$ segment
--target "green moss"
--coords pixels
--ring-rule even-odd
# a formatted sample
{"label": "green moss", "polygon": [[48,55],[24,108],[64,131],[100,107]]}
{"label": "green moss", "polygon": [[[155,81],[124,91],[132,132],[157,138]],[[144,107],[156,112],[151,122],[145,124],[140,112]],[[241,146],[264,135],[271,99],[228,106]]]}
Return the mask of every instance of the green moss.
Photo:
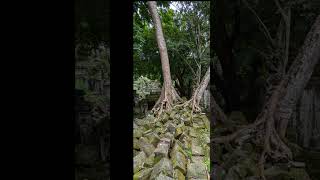
{"label": "green moss", "polygon": [[210,159],[206,157],[205,158],[204,163],[206,164],[208,172],[209,170],[210,172]]}
{"label": "green moss", "polygon": [[187,148],[186,150],[185,148],[185,151],[190,159],[191,159],[192,155],[192,151],[191,148]]}

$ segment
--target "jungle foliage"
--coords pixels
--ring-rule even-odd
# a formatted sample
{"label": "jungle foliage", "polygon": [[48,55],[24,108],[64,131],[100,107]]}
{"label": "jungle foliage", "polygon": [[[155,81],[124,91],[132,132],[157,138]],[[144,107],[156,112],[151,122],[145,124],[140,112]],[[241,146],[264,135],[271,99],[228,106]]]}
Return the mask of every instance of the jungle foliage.
{"label": "jungle foliage", "polygon": [[[181,96],[191,97],[192,87],[196,82],[200,82],[200,78],[204,75],[209,64],[209,2],[160,2],[158,4],[159,12],[166,41],[170,63],[170,67],[173,81]],[[161,62],[156,40],[155,33],[145,2],[134,2],[134,9],[133,25],[134,43],[133,47],[134,55],[134,79],[145,76],[151,79],[156,79],[162,82],[161,69]]]}

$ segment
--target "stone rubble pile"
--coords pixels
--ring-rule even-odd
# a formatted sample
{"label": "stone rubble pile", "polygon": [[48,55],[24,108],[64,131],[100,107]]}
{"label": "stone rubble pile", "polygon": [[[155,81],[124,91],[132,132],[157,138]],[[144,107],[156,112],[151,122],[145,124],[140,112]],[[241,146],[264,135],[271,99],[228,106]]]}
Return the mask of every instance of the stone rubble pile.
{"label": "stone rubble pile", "polygon": [[207,180],[209,176],[210,152],[209,146],[210,140],[210,126],[209,121],[206,115],[202,113],[199,113],[191,115],[191,109],[176,107],[168,112],[163,113],[159,118],[154,118],[152,114],[142,119],[135,119],[133,124],[134,128],[134,180],[144,180],[148,179],[155,180],[168,180],[172,179],[185,180],[185,179],[192,180]]}

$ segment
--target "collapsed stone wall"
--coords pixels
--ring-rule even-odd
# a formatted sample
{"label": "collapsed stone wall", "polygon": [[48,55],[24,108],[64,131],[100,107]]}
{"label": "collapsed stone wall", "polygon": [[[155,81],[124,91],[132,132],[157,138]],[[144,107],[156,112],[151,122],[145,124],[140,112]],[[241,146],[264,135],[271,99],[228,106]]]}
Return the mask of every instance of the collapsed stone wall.
{"label": "collapsed stone wall", "polygon": [[154,179],[176,179],[181,180],[190,179],[209,179],[209,174],[210,152],[209,148],[210,138],[209,139],[210,126],[209,121],[205,114],[202,113],[191,115],[191,109],[174,108],[172,111],[164,113],[158,119],[150,115],[142,119],[135,119],[133,123],[134,127],[134,179],[140,180],[149,179],[153,180]]}

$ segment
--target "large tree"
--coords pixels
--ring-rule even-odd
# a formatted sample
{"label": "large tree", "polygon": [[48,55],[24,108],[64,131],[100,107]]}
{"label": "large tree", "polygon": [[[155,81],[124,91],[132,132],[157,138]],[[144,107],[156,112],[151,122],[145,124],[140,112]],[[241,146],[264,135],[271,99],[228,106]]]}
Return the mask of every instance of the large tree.
{"label": "large tree", "polygon": [[[210,80],[210,68],[207,62],[210,59],[205,57],[208,55],[208,45],[209,45],[208,41],[209,33],[207,33],[209,29],[205,28],[207,22],[201,23],[201,19],[196,17],[199,9],[205,9],[201,3],[199,4],[197,3],[193,4],[185,3],[179,8],[182,12],[182,17],[190,17],[195,24],[188,24],[189,28],[193,31],[192,36],[195,40],[190,42],[194,45],[186,45],[191,47],[191,46],[195,48],[194,52],[191,50],[192,60],[198,69],[196,74],[190,64],[185,60],[184,61],[189,67],[193,73],[194,86],[193,93],[190,100],[183,104],[180,105],[184,106],[192,107],[192,111],[201,111],[200,104],[201,99],[203,96],[204,92],[208,85]],[[160,56],[162,68],[162,72],[164,81],[162,90],[161,95],[159,99],[154,107],[154,111],[161,113],[165,109],[170,109],[174,103],[180,100],[180,98],[173,86],[171,77],[169,59],[168,51],[166,45],[162,29],[162,24],[156,8],[156,3],[152,1],[147,2],[149,11],[152,17],[153,23],[155,27],[156,33],[156,38],[158,46],[160,52]],[[200,17],[205,19],[208,17],[208,12],[203,11],[203,16]],[[206,70],[205,74],[202,77],[202,69]],[[204,27],[203,30],[199,27]],[[181,82],[179,79],[178,77],[178,81]],[[207,68],[202,68],[207,66]]]}
{"label": "large tree", "polygon": [[280,74],[278,79],[275,77],[273,84],[271,94],[265,104],[263,109],[257,117],[254,123],[240,129],[234,133],[226,136],[213,138],[212,141],[216,143],[226,143],[232,141],[239,143],[245,139],[255,139],[255,142],[263,146],[263,150],[259,162],[259,167],[262,179],[265,179],[264,174],[264,164],[267,157],[278,160],[283,159],[292,160],[292,151],[288,148],[285,136],[288,121],[292,114],[294,108],[312,74],[314,68],[319,61],[320,57],[320,16],[319,14],[306,37],[301,49],[285,75]]}
{"label": "large tree", "polygon": [[170,70],[170,66],[168,54],[166,44],[163,33],[162,28],[161,21],[159,15],[157,11],[157,6],[155,1],[148,1],[147,3],[149,11],[152,17],[153,22],[156,32],[156,38],[160,54],[161,63],[162,69],[163,80],[164,80],[162,89],[161,94],[159,99],[156,103],[154,107],[154,111],[160,113],[165,109],[171,109],[174,103],[180,99],[180,98],[178,94],[174,88],[172,82]]}
{"label": "large tree", "polygon": [[[158,15],[160,16],[162,28],[166,43],[167,51],[170,62],[170,70],[172,82],[180,97],[191,98],[194,90],[199,84],[207,69],[207,67],[210,61],[209,58],[209,2],[194,2],[185,1],[181,2],[168,2],[168,4],[157,2]],[[134,29],[133,33],[134,37],[134,78],[136,79],[142,75],[152,79],[163,81],[161,66],[161,62],[155,34],[155,30],[152,24],[152,18],[148,10],[147,2],[134,2]]]}

